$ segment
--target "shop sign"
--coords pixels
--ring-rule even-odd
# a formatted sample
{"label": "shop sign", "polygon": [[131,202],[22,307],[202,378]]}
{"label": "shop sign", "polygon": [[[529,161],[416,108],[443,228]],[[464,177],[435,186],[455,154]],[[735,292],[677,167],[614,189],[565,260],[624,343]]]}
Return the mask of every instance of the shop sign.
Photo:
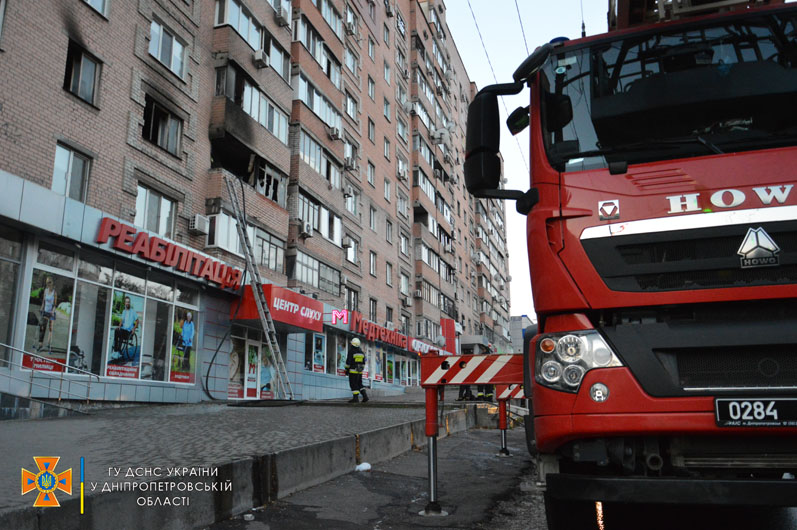
{"label": "shop sign", "polygon": [[[323,332],[323,303],[319,301],[302,295],[293,291],[270,284],[265,284],[263,289],[273,320],[289,324],[313,331]],[[235,318],[244,320],[259,318],[253,295],[251,291],[251,286],[246,286],[242,305]],[[234,306],[231,310],[231,317],[237,312]]]}
{"label": "shop sign", "polygon": [[350,330],[365,336],[366,340],[371,341],[378,341],[398,347],[403,349],[407,349],[409,340],[407,336],[394,330],[390,330],[366,320],[362,318],[362,314],[353,310],[350,314]]}
{"label": "shop sign", "polygon": [[131,254],[137,255],[148,261],[160,264],[217,284],[223,288],[239,289],[243,275],[243,271],[219,261],[168,241],[106,216],[101,222],[96,241],[99,244],[106,244],[110,238],[114,238],[113,248]]}

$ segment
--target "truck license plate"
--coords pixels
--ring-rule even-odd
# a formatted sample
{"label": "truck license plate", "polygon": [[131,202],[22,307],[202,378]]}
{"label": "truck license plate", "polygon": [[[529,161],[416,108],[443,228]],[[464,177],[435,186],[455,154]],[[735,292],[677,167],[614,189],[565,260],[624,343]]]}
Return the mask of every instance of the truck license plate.
{"label": "truck license plate", "polygon": [[779,398],[775,399],[757,398],[741,399],[717,398],[715,402],[716,420],[717,425],[721,427],[797,427],[797,398]]}

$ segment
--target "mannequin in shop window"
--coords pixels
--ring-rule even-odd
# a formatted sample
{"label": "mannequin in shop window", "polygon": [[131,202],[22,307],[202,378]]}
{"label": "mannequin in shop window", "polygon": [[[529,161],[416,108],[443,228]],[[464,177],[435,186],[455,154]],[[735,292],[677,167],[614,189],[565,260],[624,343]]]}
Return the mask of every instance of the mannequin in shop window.
{"label": "mannequin in shop window", "polygon": [[49,329],[47,350],[50,351],[52,342],[54,321],[56,320],[57,294],[54,286],[54,282],[51,276],[46,276],[45,285],[42,295],[42,304],[40,312],[41,316],[39,328],[39,340],[38,351],[42,351],[43,347],[44,335]]}

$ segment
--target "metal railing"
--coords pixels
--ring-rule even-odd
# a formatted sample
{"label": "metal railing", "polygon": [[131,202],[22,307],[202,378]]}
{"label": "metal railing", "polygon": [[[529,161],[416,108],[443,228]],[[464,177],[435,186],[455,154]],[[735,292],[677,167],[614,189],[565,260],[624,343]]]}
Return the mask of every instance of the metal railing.
{"label": "metal railing", "polygon": [[[0,347],[24,354],[47,363],[63,367],[59,372],[42,370],[25,367],[22,363],[0,357],[0,363],[5,363],[9,366],[16,366],[22,369],[30,370],[30,378],[13,375],[13,371],[6,374],[9,378],[28,383],[29,385],[27,397],[31,398],[34,385],[51,391],[50,385],[35,381],[35,376],[44,376],[59,380],[58,394],[57,401],[62,401],[62,395],[72,396],[78,399],[85,399],[87,404],[89,404],[90,389],[93,377],[99,382],[100,378],[97,374],[67,365],[68,364],[17,348],[8,344],[0,343]],[[85,375],[89,377],[86,383],[70,378],[66,381],[70,390],[63,390],[64,378],[66,374],[73,375]],[[72,385],[86,387],[85,396],[71,391]]]}

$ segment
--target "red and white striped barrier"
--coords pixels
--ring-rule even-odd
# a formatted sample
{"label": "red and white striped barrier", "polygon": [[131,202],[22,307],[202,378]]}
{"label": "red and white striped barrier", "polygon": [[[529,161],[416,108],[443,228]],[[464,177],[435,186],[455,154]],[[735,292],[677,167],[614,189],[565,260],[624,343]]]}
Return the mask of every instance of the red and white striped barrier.
{"label": "red and white striped barrier", "polygon": [[523,355],[514,355],[487,354],[489,355],[439,356],[421,356],[421,387],[448,385],[456,385],[517,384],[523,381]]}
{"label": "red and white striped barrier", "polygon": [[510,385],[497,385],[495,395],[498,400],[519,399],[526,399],[526,397],[523,386],[520,384],[512,384]]}

